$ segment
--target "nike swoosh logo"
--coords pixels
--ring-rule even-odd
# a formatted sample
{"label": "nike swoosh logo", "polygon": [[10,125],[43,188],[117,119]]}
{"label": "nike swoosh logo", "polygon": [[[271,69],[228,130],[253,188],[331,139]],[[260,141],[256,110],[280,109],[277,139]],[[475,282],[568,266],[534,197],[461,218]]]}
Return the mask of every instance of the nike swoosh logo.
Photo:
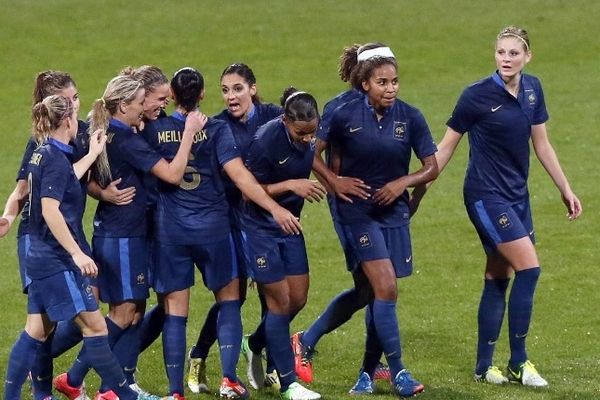
{"label": "nike swoosh logo", "polygon": [[488,345],[495,345],[497,342],[497,340],[488,340]]}
{"label": "nike swoosh logo", "polygon": [[518,338],[525,338],[528,334],[527,332],[523,334],[515,334],[515,337]]}
{"label": "nike swoosh logo", "polygon": [[352,133],[356,132],[362,129],[364,127],[359,127],[355,128],[351,128],[350,127],[349,132]]}
{"label": "nike swoosh logo", "polygon": [[412,255],[410,256],[406,258],[405,257],[405,262],[408,263],[412,260]]}
{"label": "nike swoosh logo", "polygon": [[494,107],[491,108],[491,111],[494,112],[495,112],[503,106],[501,104],[500,106]]}
{"label": "nike swoosh logo", "polygon": [[292,373],[292,371],[290,371],[284,374],[281,374],[281,378],[285,378],[286,377]]}
{"label": "nike swoosh logo", "polygon": [[288,161],[290,157],[288,157],[286,158],[278,161],[279,165],[283,165],[284,164]]}
{"label": "nike swoosh logo", "polygon": [[40,382],[50,379],[52,376],[53,375],[49,375],[44,377],[36,376],[36,380]]}
{"label": "nike swoosh logo", "polygon": [[127,380],[125,380],[117,385],[120,387],[123,387],[127,384]]}

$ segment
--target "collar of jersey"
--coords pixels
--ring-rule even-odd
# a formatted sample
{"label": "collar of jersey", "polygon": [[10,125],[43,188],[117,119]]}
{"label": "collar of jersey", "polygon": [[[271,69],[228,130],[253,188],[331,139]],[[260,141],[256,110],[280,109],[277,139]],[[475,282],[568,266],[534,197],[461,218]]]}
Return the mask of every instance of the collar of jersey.
{"label": "collar of jersey", "polygon": [[73,154],[74,151],[72,146],[63,143],[55,139],[51,138],[48,141],[48,143],[56,147],[63,152],[67,154]]}
{"label": "collar of jersey", "polygon": [[[373,113],[374,114],[376,114],[376,112],[374,108],[369,102],[368,95],[364,94],[364,103],[369,111]],[[393,106],[384,109],[384,115],[382,116],[385,116]]]}
{"label": "collar of jersey", "polygon": [[110,122],[109,120],[109,125],[115,126],[116,128],[125,130],[132,131],[131,127],[121,121],[117,120],[118,119],[111,118]]}
{"label": "collar of jersey", "polygon": [[[492,76],[493,81],[500,87],[504,90],[506,90],[506,86],[504,82],[500,76],[497,70],[496,70],[494,74]],[[521,73],[519,87],[519,91],[522,91],[523,87],[523,73]]]}
{"label": "collar of jersey", "polygon": [[172,113],[172,117],[178,120],[182,121],[186,121],[186,116],[183,114],[177,111],[175,111]]}

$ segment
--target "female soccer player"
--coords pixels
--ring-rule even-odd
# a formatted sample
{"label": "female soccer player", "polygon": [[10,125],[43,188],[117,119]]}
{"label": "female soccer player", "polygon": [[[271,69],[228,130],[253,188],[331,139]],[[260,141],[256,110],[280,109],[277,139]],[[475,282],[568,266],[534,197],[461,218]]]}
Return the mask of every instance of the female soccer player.
{"label": "female soccer player", "polygon": [[[242,63],[236,63],[226,67],[221,76],[221,91],[223,100],[227,108],[214,117],[226,122],[230,127],[242,158],[245,159],[251,142],[258,128],[281,114],[281,107],[268,103],[262,103],[259,97],[254,73],[250,67]],[[216,340],[216,319],[218,312],[218,302],[210,308],[196,344],[189,352],[189,369],[187,381],[189,389],[194,393],[209,392],[206,379],[206,360],[211,346]],[[244,302],[246,295],[246,284],[247,268],[243,258],[241,232],[239,217],[242,193],[226,175],[224,178],[225,192],[230,208],[230,215],[231,231],[238,257],[240,285],[240,302]],[[265,376],[260,357],[254,357],[242,348],[242,352],[248,360],[248,377],[250,385],[256,389],[264,385]],[[273,366],[268,352],[267,355],[267,371],[273,371]],[[261,305],[265,304],[261,295]],[[270,376],[276,378],[276,373]],[[263,336],[259,341],[264,342]]]}
{"label": "female soccer player", "polygon": [[[373,294],[370,285],[359,264],[357,259],[353,257],[347,234],[340,224],[333,196],[328,194],[328,201],[335,229],[345,254],[347,269],[351,272],[354,283],[354,288],[346,290],[335,297],[320,316],[303,332],[299,332],[293,335],[292,340],[295,357],[295,368],[300,379],[308,383],[312,382],[313,376],[312,358],[317,344],[321,337],[342,325],[350,319],[355,312],[363,308],[373,300]],[[333,111],[341,105],[358,98],[364,97],[364,93],[360,90],[361,82],[352,82],[352,71],[358,66],[360,62],[370,58],[383,56],[394,57],[389,48],[381,43],[369,43],[364,45],[355,45],[345,48],[340,58],[339,73],[342,81],[351,83],[352,88],[341,93],[325,105],[317,136],[316,152],[320,154],[325,150],[328,164],[332,170],[339,171],[339,155],[332,154],[330,146],[324,146],[329,140],[329,128]],[[390,380],[389,368],[383,364],[379,362],[382,352],[375,332],[369,329],[370,316],[367,308],[365,318],[367,329],[367,336],[363,363],[357,384],[351,390],[351,394],[368,393],[373,393],[373,379]]]}
{"label": "female soccer player", "polygon": [[[372,323],[391,370],[394,391],[401,396],[411,396],[423,390],[424,386],[413,378],[402,363],[398,323],[396,315],[397,285],[396,278],[409,275],[412,271],[412,258],[409,229],[409,212],[407,187],[423,184],[436,178],[438,172],[435,156],[436,147],[424,118],[417,109],[396,98],[398,91],[397,61],[389,53],[369,58],[370,53],[382,53],[382,49],[372,49],[362,56],[366,58],[353,72],[354,80],[366,96],[346,103],[334,111],[331,121],[329,136],[332,148],[339,153],[341,160],[338,174],[327,168],[318,153],[315,158],[315,168],[336,194],[336,204],[340,222],[349,235],[353,256],[358,259],[374,293],[374,299],[369,306]],[[415,152],[423,167],[409,174],[411,151]],[[354,177],[350,179],[339,179],[338,176]]]}
{"label": "female soccer player", "polygon": [[74,152],[68,143],[75,138],[77,130],[77,120],[73,105],[69,99],[54,95],[35,105],[32,112],[33,134],[38,143],[45,143],[33,153],[28,166],[29,200],[29,227],[31,244],[26,261],[28,274],[31,279],[28,292],[28,316],[26,326],[11,351],[5,384],[4,399],[19,399],[22,385],[42,344],[51,333],[57,321],[75,318],[83,333],[84,348],[92,365],[100,375],[118,394],[121,399],[159,399],[149,395],[140,396],[126,386],[120,386],[125,379],[115,357],[110,350],[107,337],[107,328],[87,279],[97,274],[97,268],[90,256],[89,247],[85,241],[82,224],[84,196],[79,180],[102,150],[106,141],[103,131],[99,130],[90,135],[90,155],[74,167],[69,158]]}
{"label": "female soccer player", "polygon": [[[183,396],[183,369],[185,361],[185,342],[190,288],[194,283],[194,264],[201,269],[205,285],[212,290],[219,305],[217,320],[217,336],[219,340],[223,376],[219,395],[229,398],[246,398],[249,394],[237,377],[235,369],[239,355],[242,332],[240,310],[238,269],[234,245],[230,233],[229,210],[221,177],[222,168],[246,196],[270,211],[278,223],[286,232],[298,234],[302,227],[290,212],[282,208],[269,197],[243,165],[231,131],[226,123],[209,118],[203,130],[196,134],[183,181],[178,187],[159,183],[159,195],[156,214],[155,261],[153,271],[155,291],[164,296],[166,316],[163,332],[163,350],[171,394],[179,398]],[[189,113],[196,108],[204,93],[204,80],[201,74],[193,68],[185,67],[176,72],[170,82],[177,111],[172,116],[149,123],[144,132],[145,139],[167,159],[171,158],[179,145],[180,133]]]}
{"label": "female soccer player", "polygon": [[[528,34],[523,28],[510,26],[503,29],[496,38],[495,50],[496,72],[465,89],[455,106],[437,155],[440,170],[446,166],[465,132],[469,132],[470,156],[464,186],[464,200],[468,214],[477,231],[486,254],[485,280],[478,313],[478,350],[474,377],[478,381],[501,384],[510,380],[529,386],[539,387],[548,385],[529,360],[525,346],[532,312],[534,292],[540,272],[539,262],[534,245],[535,241],[527,185],[529,165],[530,138],[536,155],[559,190],[570,221],[578,218],[582,211],[582,205],[571,189],[548,137],[545,123],[548,118],[541,84],[536,77],[523,73],[523,69],[532,56]],[[493,353],[505,313],[507,288],[514,271],[514,278],[508,301],[509,342],[511,354],[507,367],[508,379],[493,363]]]}
{"label": "female soccer player", "polygon": [[[126,333],[133,324],[134,331],[143,314],[148,293],[148,248],[146,238],[146,195],[143,184],[144,174],[150,173],[172,184],[180,182],[183,175],[194,135],[203,125],[206,117],[193,115],[189,120],[176,156],[170,163],[152,150],[146,141],[131,129],[141,122],[145,92],[141,82],[121,74],[109,82],[102,97],[94,103],[90,116],[90,129],[107,129],[108,142],[103,157],[96,165],[96,181],[102,186],[111,181],[113,176],[120,176],[122,185],[135,188],[136,194],[131,203],[125,206],[99,201],[94,220],[94,235],[92,243],[94,258],[99,264],[98,284],[101,300],[109,305],[109,315],[107,321],[109,341],[111,348],[119,341],[126,339],[128,343],[122,345],[135,350],[139,349],[139,335]],[[71,393],[82,384],[87,370],[85,357],[80,357],[71,370],[55,379],[55,388],[63,393]],[[115,397],[113,393],[109,393],[109,385],[103,385],[95,399],[110,399]],[[116,355],[122,367],[128,366],[129,352],[120,352]]]}
{"label": "female soccer player", "polygon": [[[251,202],[244,202],[243,214],[241,215],[246,261],[252,271],[254,280],[260,285],[265,297],[268,310],[257,330],[263,330],[267,345],[278,373],[281,397],[288,400],[321,399],[321,395],[298,384],[294,366],[294,358],[289,339],[289,323],[306,304],[309,283],[308,262],[303,235],[289,235],[281,231],[271,216]],[[316,100],[308,93],[289,88],[284,93],[282,100],[284,111],[282,117],[272,120],[259,129],[248,151],[246,165],[265,189],[269,195],[299,218],[305,199],[311,202],[321,200],[325,195],[325,189],[316,182],[308,179],[311,171],[314,156],[315,138],[319,117]],[[260,349],[252,349],[252,353],[260,353]]]}

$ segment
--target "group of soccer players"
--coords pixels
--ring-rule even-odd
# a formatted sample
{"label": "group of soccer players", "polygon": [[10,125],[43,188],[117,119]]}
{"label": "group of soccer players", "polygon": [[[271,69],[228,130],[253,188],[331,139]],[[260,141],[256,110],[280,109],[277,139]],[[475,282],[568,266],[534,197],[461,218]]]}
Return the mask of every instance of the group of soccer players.
{"label": "group of soccer players", "polygon": [[[139,355],[162,333],[164,362],[169,384],[169,399],[183,399],[186,358],[186,326],[196,266],[215,298],[196,343],[188,352],[187,386],[194,393],[208,392],[206,362],[211,345],[218,340],[222,375],[219,396],[230,399],[247,398],[250,393],[235,373],[240,352],[248,362],[248,381],[253,388],[275,387],[284,400],[312,400],[322,396],[298,382],[312,383],[312,361],[317,341],[364,307],[366,335],[364,359],[351,394],[374,394],[376,378],[389,381],[396,396],[411,397],[425,388],[403,365],[396,308],[398,279],[412,274],[412,255],[409,223],[428,187],[447,164],[464,133],[469,132],[470,156],[464,187],[465,205],[487,255],[484,286],[478,316],[479,333],[475,380],[497,385],[512,380],[528,386],[547,386],[524,350],[539,271],[528,193],[529,139],[537,156],[560,191],[570,219],[578,218],[583,208],[568,183],[546,134],[547,113],[539,80],[521,72],[532,56],[527,31],[509,26],[499,33],[495,45],[496,72],[464,89],[438,147],[420,110],[398,99],[398,69],[393,50],[379,42],[345,48],[340,60],[340,77],[352,87],[326,104],[321,118],[314,96],[292,88],[285,89],[279,106],[260,102],[254,73],[246,64],[232,64],[223,71],[220,83],[226,110],[208,119],[198,108],[204,96],[204,78],[198,70],[187,66],[175,72],[170,80],[155,66],[128,68],[110,80],[85,121],[78,121],[79,99],[74,81],[68,74],[49,70],[37,76],[33,101],[33,133],[0,224],[0,236],[4,236],[22,208],[18,237],[19,261],[24,291],[28,296],[28,319],[10,354],[3,398],[19,400],[23,384],[30,373],[35,400],[53,399],[52,388],[70,399],[88,399],[83,378],[93,367],[103,380],[93,399],[159,399],[139,387],[134,376]],[[309,285],[309,268],[300,217],[304,201],[320,201],[325,195],[355,286],[338,295],[308,329],[290,336],[290,322],[306,304]],[[263,316],[251,336],[243,336],[240,313],[248,278],[257,283]],[[507,308],[511,355],[505,375],[493,362],[493,352]],[[91,249],[83,232],[82,221],[87,193],[98,199]],[[52,360],[83,340],[81,350],[70,370],[53,378]],[[151,286],[159,302],[152,310],[144,310]],[[413,151],[422,164],[418,170],[408,171]],[[106,319],[99,313],[98,299],[110,305]],[[172,97],[176,110],[168,117],[163,110]],[[507,307],[506,292],[515,271]]]}

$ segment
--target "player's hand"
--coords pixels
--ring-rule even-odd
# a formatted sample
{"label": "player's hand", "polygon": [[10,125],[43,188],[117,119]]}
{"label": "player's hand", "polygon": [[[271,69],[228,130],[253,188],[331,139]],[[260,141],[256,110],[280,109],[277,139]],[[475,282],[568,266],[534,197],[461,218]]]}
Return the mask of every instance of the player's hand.
{"label": "player's hand", "polygon": [[106,133],[103,129],[98,129],[91,134],[89,140],[89,154],[93,155],[94,157],[98,157],[102,152],[105,146],[107,138]]}
{"label": "player's hand", "polygon": [[98,269],[93,259],[88,256],[80,250],[71,256],[74,262],[81,271],[84,276],[92,277],[96,277],[98,273]]}
{"label": "player's hand", "polygon": [[404,179],[400,178],[393,181],[389,182],[381,188],[377,190],[375,194],[373,195],[373,199],[377,204],[385,206],[390,204],[403,194],[406,189],[406,184]]}
{"label": "player's hand", "polygon": [[350,177],[346,177],[338,176],[336,180],[333,183],[333,189],[337,197],[345,201],[352,203],[354,201],[348,196],[355,196],[360,198],[364,200],[368,199],[371,195],[366,191],[370,189],[370,186],[366,185],[361,179]]}
{"label": "player's hand", "polygon": [[305,199],[310,202],[318,202],[324,198],[327,192],[319,182],[315,180],[303,179],[296,179],[291,181],[291,190],[297,195]]}
{"label": "player's hand", "polygon": [[125,205],[130,204],[135,196],[136,192],[136,188],[132,186],[122,189],[118,189],[117,185],[121,182],[122,178],[118,178],[110,183],[106,188],[102,189],[100,196],[103,201],[112,203],[116,205]]}
{"label": "player's hand", "polygon": [[583,210],[580,200],[577,197],[573,192],[569,190],[568,192],[561,194],[562,200],[566,207],[568,212],[566,216],[570,220],[574,220],[578,218],[581,214]]}
{"label": "player's hand", "polygon": [[10,224],[9,220],[3,217],[1,217],[0,220],[0,238],[4,237],[9,232],[10,228]]}
{"label": "player's hand", "polygon": [[135,133],[137,134],[143,131],[145,127],[145,124],[143,118],[138,124],[137,126],[133,126],[132,128],[134,132]]}
{"label": "player's hand", "polygon": [[184,131],[184,134],[193,135],[202,130],[207,121],[207,116],[198,110],[195,110],[187,114]]}
{"label": "player's hand", "polygon": [[288,210],[279,206],[272,214],[274,219],[285,233],[292,235],[298,235],[302,232],[302,227],[298,219]]}

